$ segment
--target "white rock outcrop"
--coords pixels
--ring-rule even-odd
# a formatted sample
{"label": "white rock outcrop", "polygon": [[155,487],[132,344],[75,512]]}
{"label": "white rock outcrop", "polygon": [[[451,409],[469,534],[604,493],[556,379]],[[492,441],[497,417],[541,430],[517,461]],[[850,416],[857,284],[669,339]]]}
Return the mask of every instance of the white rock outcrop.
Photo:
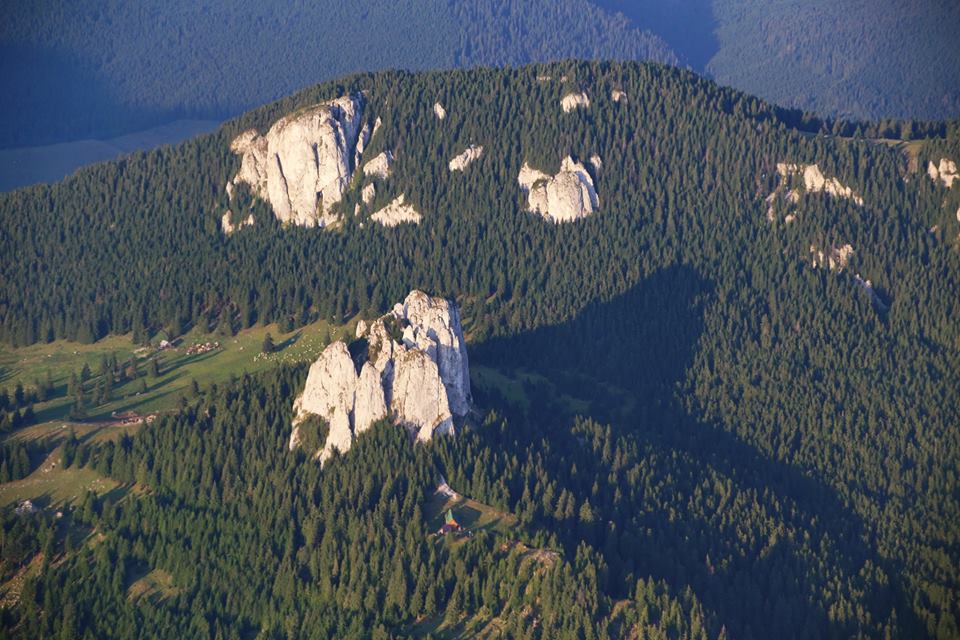
{"label": "white rock outcrop", "polygon": [[[816,164],[777,163],[776,167],[778,179],[777,187],[765,198],[768,206],[767,219],[772,222],[777,218],[777,204],[779,200],[785,203],[787,212],[799,205],[803,193],[825,193],[833,197],[847,199],[859,206],[863,206],[864,202],[861,196],[854,192],[852,188],[842,183],[835,177],[826,177]],[[791,213],[786,216],[791,221],[795,220],[797,214]]]}
{"label": "white rock outcrop", "polygon": [[851,258],[855,253],[853,248],[850,244],[846,244],[839,247],[834,247],[827,251],[818,250],[815,245],[810,245],[810,251],[812,255],[812,266],[815,268],[827,268],[832,271],[840,272],[847,267]]}
{"label": "white rock outcrop", "polygon": [[551,222],[567,222],[583,218],[597,211],[599,207],[599,201],[591,175],[582,164],[567,156],[561,163],[560,171],[552,177],[524,163],[518,176],[518,181],[521,187],[528,195],[528,207],[531,212],[538,213]]}
{"label": "white rock outcrop", "polygon": [[433,108],[434,112],[436,116],[440,121],[444,120],[447,114],[445,109],[440,102],[436,102]]}
{"label": "white rock outcrop", "polygon": [[374,199],[376,195],[376,189],[375,185],[371,183],[363,187],[361,194],[362,200],[365,205],[369,205]]}
{"label": "white rock outcrop", "polygon": [[611,92],[611,97],[612,101],[618,103],[627,99],[627,94],[623,91],[619,89],[613,89]]}
{"label": "white rock outcrop", "polygon": [[393,152],[388,150],[381,153],[373,158],[363,166],[363,175],[369,178],[371,177],[378,178],[385,180],[390,177],[390,169],[393,165]]}
{"label": "white rock outcrop", "polygon": [[387,417],[387,405],[380,372],[369,362],[365,362],[362,367],[357,383],[354,404],[353,424],[355,434],[361,433],[370,427],[375,422]]}
{"label": "white rock outcrop", "polygon": [[525,162],[522,166],[518,175],[518,182],[523,190],[529,192],[534,185],[541,181],[546,181],[551,179],[550,175],[534,168]]}
{"label": "white rock outcrop", "polygon": [[584,92],[572,92],[562,97],[561,102],[561,107],[564,113],[568,113],[579,108],[590,108],[590,100],[588,95]]}
{"label": "white rock outcrop", "polygon": [[393,227],[405,223],[419,224],[422,219],[421,214],[410,204],[405,202],[405,194],[402,194],[370,216],[372,220],[386,227]]}
{"label": "white rock outcrop", "polygon": [[429,296],[421,291],[412,291],[405,300],[401,311],[395,308],[394,312],[403,322],[402,342],[405,347],[421,350],[436,362],[448,397],[451,410],[455,415],[466,415],[471,404],[468,358],[460,320],[459,311],[455,304],[443,298]]}
{"label": "white rock outcrop", "polygon": [[294,402],[295,417],[289,444],[291,451],[301,445],[300,426],[309,415],[321,416],[331,426],[327,440],[316,456],[323,462],[337,449],[342,453],[348,452],[354,438],[377,421],[389,416],[419,441],[428,441],[436,434],[453,434],[456,418],[462,418],[470,411],[471,402],[468,361],[458,309],[454,303],[414,290],[391,312],[373,322],[369,328],[358,324],[358,337],[367,337],[367,351],[356,358],[363,361],[358,376],[355,361],[344,342],[331,343],[311,367],[302,393]]}
{"label": "white rock outcrop", "polygon": [[805,190],[809,193],[823,192],[834,197],[849,199],[859,206],[863,206],[863,199],[853,191],[851,187],[843,184],[835,177],[827,178],[816,164],[808,165],[784,163],[778,163],[777,170],[782,179],[786,179],[793,176],[802,175]]}
{"label": "white rock outcrop", "polygon": [[[826,251],[820,250],[814,245],[809,246],[812,257],[812,268],[825,268],[835,273],[841,273],[846,269],[855,253],[854,248],[849,243],[838,247],[834,247]],[[865,292],[874,306],[882,311],[886,311],[887,307],[874,289],[870,280],[862,278],[858,272],[853,275],[853,283]]]}
{"label": "white rock outcrop", "polygon": [[366,122],[363,126],[358,136],[354,152],[354,168],[360,166],[363,153],[366,149],[366,147],[372,137],[371,128],[369,122]]}
{"label": "white rock outcrop", "polygon": [[482,157],[484,149],[482,145],[470,145],[467,149],[450,160],[448,166],[450,171],[463,171],[472,163]]}
{"label": "white rock outcrop", "polygon": [[349,184],[356,159],[355,152],[359,138],[363,101],[359,94],[326,102],[300,110],[282,118],[272,125],[264,136],[253,130],[245,131],[232,141],[231,150],[242,157],[240,170],[231,182],[246,182],[258,197],[269,202],[277,218],[283,222],[309,227],[324,226],[336,221],[336,216],[330,211],[341,199]]}
{"label": "white rock outcrop", "polygon": [[928,176],[935,182],[942,181],[945,187],[951,188],[954,181],[960,178],[960,173],[958,173],[957,164],[953,161],[946,158],[940,158],[939,165],[935,165],[931,160],[928,165]]}
{"label": "white rock outcrop", "polygon": [[238,230],[255,224],[255,219],[252,213],[238,223],[233,225],[232,219],[233,215],[232,211],[227,210],[221,218],[221,227],[222,231],[225,235],[229,235]]}
{"label": "white rock outcrop", "polygon": [[375,177],[381,179],[388,179],[394,159],[392,152],[388,150],[379,154],[367,162],[363,167],[363,173],[365,177]]}
{"label": "white rock outcrop", "polygon": [[317,415],[326,420],[329,426],[329,430],[326,443],[318,455],[322,463],[337,449],[344,453],[349,449],[352,442],[352,433],[350,416],[353,412],[357,380],[357,376],[352,359],[346,345],[342,342],[337,341],[328,346],[310,368],[304,391],[294,402],[294,409],[296,416],[289,446],[292,451],[300,444],[299,428],[300,424],[308,415]]}

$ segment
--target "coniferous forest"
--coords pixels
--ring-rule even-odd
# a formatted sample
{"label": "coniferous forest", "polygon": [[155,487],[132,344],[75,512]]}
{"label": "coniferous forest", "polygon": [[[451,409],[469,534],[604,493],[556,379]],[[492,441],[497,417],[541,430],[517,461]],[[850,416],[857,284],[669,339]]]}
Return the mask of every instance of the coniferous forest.
{"label": "coniferous forest", "polygon": [[[676,69],[649,63],[565,62],[512,69],[359,74],[319,85],[230,121],[212,135],[84,169],[63,182],[0,195],[0,255],[0,317],[0,340],[18,346],[65,339],[88,343],[126,332],[139,342],[161,330],[174,337],[193,327],[375,318],[416,287],[460,304],[472,367],[520,380],[521,397],[477,386],[475,425],[458,436],[412,447],[402,431],[384,422],[324,466],[285,446],[306,367],[285,367],[218,385],[202,384],[176,413],[116,442],[67,442],[64,464],[116,479],[127,491],[88,497],[59,519],[3,513],[2,551],[11,562],[43,552],[44,564],[24,586],[18,605],[0,612],[4,634],[19,638],[150,638],[449,637],[458,633],[490,637],[579,638],[957,637],[960,633],[960,493],[960,252],[960,188],[929,179],[926,164],[960,156],[960,122],[849,122],[804,116]],[[229,142],[251,126],[264,133],[283,114],[348,93],[363,93],[365,117],[383,119],[363,157],[390,149],[397,161],[370,206],[363,205],[357,178],[338,207],[344,223],[333,231],[283,226],[247,190],[239,195],[256,225],[224,236],[219,219],[230,205],[223,187],[241,166]],[[516,176],[524,162],[553,174],[566,155],[585,161],[596,153],[599,212],[573,223],[552,224],[529,212]],[[458,491],[515,517],[518,544],[485,530],[462,544],[431,538],[424,510],[441,476]],[[862,197],[863,204],[821,192],[802,193],[787,219],[780,199],[770,215],[767,197],[781,188],[777,163],[814,164]],[[370,222],[369,214],[402,193],[423,215],[422,224],[386,228]],[[814,268],[811,251],[850,244],[855,252],[843,269]],[[163,596],[131,598],[130,584],[160,570],[169,584]],[[484,156],[463,172],[449,172],[447,161],[471,144],[484,145]],[[28,449],[3,449],[10,477],[33,465]],[[591,107],[563,113],[559,100],[573,90],[588,93]],[[445,120],[432,115],[435,101],[445,105]]]}

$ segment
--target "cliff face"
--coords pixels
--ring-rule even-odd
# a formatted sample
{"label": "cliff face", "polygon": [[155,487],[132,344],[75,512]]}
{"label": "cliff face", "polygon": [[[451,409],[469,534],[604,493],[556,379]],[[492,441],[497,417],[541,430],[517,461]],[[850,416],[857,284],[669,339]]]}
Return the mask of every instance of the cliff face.
{"label": "cliff face", "polygon": [[258,197],[270,203],[276,216],[280,221],[308,227],[325,226],[337,220],[330,210],[342,197],[347,188],[367,137],[361,134],[362,96],[353,95],[322,103],[279,119],[264,136],[252,129],[239,135],[231,144],[231,150],[242,157],[240,170],[229,185],[228,190],[235,184],[247,183]]}
{"label": "cliff face", "polygon": [[331,426],[327,440],[317,456],[323,463],[336,449],[343,453],[349,450],[354,437],[388,415],[419,441],[428,441],[436,434],[454,433],[455,418],[461,418],[469,412],[471,401],[468,362],[458,310],[455,303],[414,290],[389,313],[373,322],[370,327],[358,326],[358,339],[366,340],[366,350],[352,356],[344,342],[335,342],[328,346],[310,369],[303,393],[295,400],[294,409],[296,413],[289,445],[291,450],[300,445],[299,426],[308,415],[320,415]]}

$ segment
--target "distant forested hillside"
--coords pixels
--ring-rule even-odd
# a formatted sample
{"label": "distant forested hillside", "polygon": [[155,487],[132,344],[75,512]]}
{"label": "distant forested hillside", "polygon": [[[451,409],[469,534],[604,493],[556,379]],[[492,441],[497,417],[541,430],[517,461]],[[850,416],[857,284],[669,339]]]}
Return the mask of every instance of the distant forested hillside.
{"label": "distant forested hillside", "polygon": [[930,119],[956,117],[960,112],[960,3],[953,0],[927,0],[923,2],[904,2],[897,0],[822,0],[798,2],[772,2],[765,0],[713,0],[718,50],[705,68],[719,83],[728,84],[778,103],[820,113],[857,118],[897,118]]}
{"label": "distant forested hillside", "polygon": [[182,117],[223,119],[306,86],[350,72],[396,68],[415,69],[526,63],[564,58],[647,59],[671,62],[676,59],[661,40],[630,25],[625,18],[608,14],[585,0],[473,0],[466,2],[419,0],[288,3],[277,1],[234,0],[229,2],[108,2],[89,0],[66,3],[47,0],[4,0],[0,5],[0,71],[5,97],[0,108],[0,147],[34,145],[88,137],[109,137]]}
{"label": "distant forested hillside", "polygon": [[932,119],[956,117],[960,112],[960,3],[950,0],[907,2],[892,0],[595,0],[595,4],[612,12],[621,12],[636,25],[656,33],[669,45],[683,64],[726,84],[783,105],[827,115],[861,119],[899,118]]}
{"label": "distant forested hillside", "polygon": [[[332,474],[352,474],[340,484],[280,457],[294,381],[244,382],[240,391],[213,391],[193,409],[108,451],[88,450],[80,463],[157,489],[142,506],[92,507],[87,524],[116,532],[109,542],[43,579],[24,618],[27,638],[61,633],[61,623],[32,615],[55,605],[96,612],[81,623],[96,637],[105,611],[130,630],[151,619],[160,638],[240,626],[251,634],[289,624],[380,625],[400,636],[425,608],[396,605],[416,587],[411,574],[382,589],[388,560],[404,549],[433,577],[430,611],[493,611],[505,601],[548,618],[557,637],[618,637],[616,615],[627,602],[651,602],[630,620],[673,620],[678,629],[664,637],[957,637],[960,565],[958,529],[960,318],[960,192],[926,176],[927,161],[960,157],[957,122],[922,129],[933,137],[906,143],[867,137],[865,133],[910,137],[913,127],[826,123],[822,132],[794,114],[674,68],[652,64],[570,62],[502,70],[361,74],[322,84],[228,122],[214,135],[85,169],[63,183],[0,195],[0,253],[8,257],[0,274],[0,336],[17,344],[71,337],[88,343],[110,333],[132,332],[138,342],[161,328],[174,336],[194,325],[235,329],[274,320],[293,326],[319,318],[374,317],[415,287],[460,301],[473,365],[497,372],[521,391],[478,391],[478,405],[504,418],[433,450],[432,462],[357,446]],[[263,202],[251,203],[257,224],[224,237],[219,219],[229,204],[224,188],[241,164],[228,145],[251,126],[264,133],[282,115],[352,91],[366,95],[365,118],[383,120],[364,155],[392,150],[392,176],[376,182],[375,209],[402,193],[424,216],[421,224],[384,228],[370,220],[357,178],[338,207],[343,222],[335,231],[281,226]],[[534,540],[564,552],[546,602],[540,577],[487,594],[487,585],[511,574],[490,546],[462,565],[419,543],[414,505],[428,477],[410,469],[426,463],[444,471],[459,490],[516,514]],[[599,160],[592,170],[601,206],[587,219],[556,226],[529,212],[516,177],[523,163],[554,173],[565,155]],[[165,565],[189,595],[145,614],[128,605],[121,585],[137,569]],[[838,197],[784,183],[777,164],[813,165],[850,194]],[[472,143],[484,145],[484,156],[464,172],[450,172],[447,161]],[[267,552],[254,570],[229,553],[228,536]],[[843,268],[814,268],[815,250],[831,252],[851,245]],[[590,107],[562,113],[560,99],[574,89],[590,96]],[[212,553],[180,549],[179,530],[197,531]],[[344,468],[366,454],[379,475],[366,486],[372,470]],[[297,514],[295,526],[268,512],[273,503]],[[300,593],[337,606],[303,608]],[[236,470],[268,462],[262,473],[237,476]],[[348,550],[369,550],[377,571]],[[250,596],[273,585],[270,602]],[[447,108],[444,121],[432,112],[436,100]]]}

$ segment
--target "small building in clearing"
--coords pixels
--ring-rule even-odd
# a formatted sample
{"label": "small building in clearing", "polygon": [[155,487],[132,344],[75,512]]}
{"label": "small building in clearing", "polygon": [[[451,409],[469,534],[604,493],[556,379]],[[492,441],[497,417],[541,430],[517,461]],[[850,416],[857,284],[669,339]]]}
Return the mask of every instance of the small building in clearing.
{"label": "small building in clearing", "polygon": [[438,535],[444,535],[448,533],[457,532],[461,531],[461,526],[456,520],[453,513],[452,508],[447,510],[444,523],[438,532]]}

